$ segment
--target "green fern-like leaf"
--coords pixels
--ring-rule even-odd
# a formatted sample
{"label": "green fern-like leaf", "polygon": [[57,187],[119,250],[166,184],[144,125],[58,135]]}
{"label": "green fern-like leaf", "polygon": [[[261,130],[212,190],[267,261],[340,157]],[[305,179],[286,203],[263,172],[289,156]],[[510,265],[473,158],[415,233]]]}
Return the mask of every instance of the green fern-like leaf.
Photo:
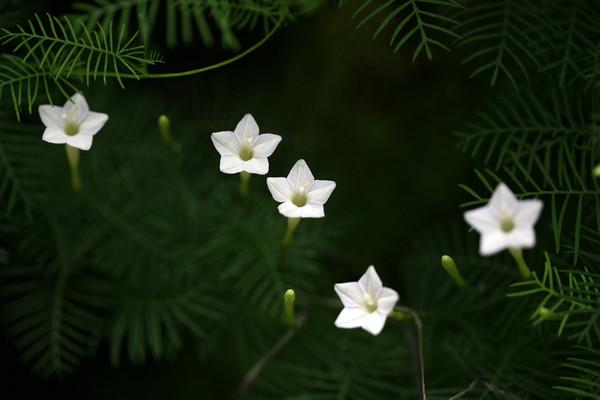
{"label": "green fern-like leaf", "polygon": [[[86,274],[76,268],[65,247],[64,239],[57,226],[54,222],[51,231],[39,226],[26,234],[17,259],[29,259],[28,263],[15,262],[0,268],[0,295],[3,300],[2,310],[7,332],[21,351],[22,359],[31,366],[36,372],[45,377],[56,376],[60,377],[73,372],[80,363],[81,359],[91,354],[98,335],[101,331],[102,321],[99,312],[106,304],[106,294],[103,290],[104,284],[95,277]],[[49,238],[56,241],[48,246]]]}
{"label": "green fern-like leaf", "polygon": [[[158,278],[124,282],[116,297],[117,310],[110,324],[111,360],[118,365],[124,346],[132,363],[145,363],[149,358],[160,359],[174,355],[182,346],[185,333],[189,332],[202,339],[208,335],[210,326],[223,320],[228,311],[229,307],[211,287],[215,284],[203,279],[198,282],[191,281],[188,277],[182,277],[172,282],[167,282],[163,275],[162,279]],[[160,271],[160,265],[145,265],[149,270]],[[151,286],[149,282],[160,282],[160,285]]]}
{"label": "green fern-like leaf", "polygon": [[[399,334],[403,328],[392,321],[387,328],[387,332],[375,340],[365,335],[327,329],[332,323],[313,314],[312,317],[320,319],[311,326],[306,326],[286,349],[296,362],[285,360],[273,360],[264,370],[251,393],[251,399],[313,399],[334,400],[338,399],[359,400],[377,400],[383,398],[415,398],[416,390],[409,386],[411,369],[407,367],[410,358]],[[328,353],[327,359],[321,356]]]}
{"label": "green fern-like leaf", "polygon": [[[580,254],[584,227],[599,230],[600,224],[598,209],[600,205],[600,187],[592,172],[596,162],[591,147],[584,147],[582,151],[574,146],[558,146],[556,153],[533,154],[525,161],[513,158],[512,162],[496,171],[488,169],[482,172],[476,171],[477,176],[484,187],[491,193],[498,183],[504,181],[520,197],[539,197],[545,200],[546,209],[550,214],[553,228],[556,254],[560,252],[562,246],[573,254],[573,264],[577,264]],[[469,186],[461,185],[474,199],[462,206],[478,205],[487,201],[488,196],[479,194]]]}
{"label": "green fern-like leaf", "polygon": [[73,6],[76,13],[73,18],[91,29],[97,24],[106,29],[117,20],[120,27],[128,28],[133,26],[142,33],[143,43],[148,46],[162,9],[164,10],[166,43],[170,47],[176,46],[180,41],[184,44],[192,43],[196,34],[200,37],[205,46],[212,46],[215,41],[214,31],[216,27],[220,34],[223,47],[236,50],[240,45],[235,32],[242,29],[253,29],[259,25],[267,32],[273,25],[283,19],[289,19],[295,14],[300,13],[305,1],[259,0],[95,0],[91,3],[77,3]]}
{"label": "green fern-like leaf", "polygon": [[600,352],[597,348],[583,347],[576,347],[577,354],[567,358],[563,366],[569,373],[569,375],[564,375],[560,377],[562,384],[555,386],[555,388],[579,399],[585,399],[600,400]]}
{"label": "green fern-like leaf", "polygon": [[34,206],[39,199],[46,176],[41,166],[40,161],[45,159],[45,150],[40,138],[36,133],[40,134],[39,128],[28,125],[0,120],[0,195],[3,200],[3,206],[5,214],[10,217],[19,209],[32,219]]}
{"label": "green fern-like leaf", "polygon": [[6,95],[12,102],[15,114],[19,121],[21,116],[21,107],[26,106],[31,114],[34,105],[41,92],[52,102],[52,93],[55,88],[67,99],[69,96],[68,92],[77,88],[66,79],[58,76],[50,69],[41,69],[39,63],[33,62],[26,62],[21,58],[13,55],[3,54],[0,57],[0,99],[2,99],[2,95]]}
{"label": "green fern-like leaf", "polygon": [[544,53],[545,60],[539,71],[556,73],[559,85],[562,87],[585,74],[581,61],[583,54],[592,49],[600,36],[600,31],[596,22],[599,16],[596,3],[584,0],[567,2],[558,1],[550,7],[550,17],[551,25],[548,33],[551,44]]}
{"label": "green fern-like leaf", "polygon": [[112,29],[104,30],[101,26],[96,30],[90,30],[84,27],[77,31],[68,18],[60,18],[49,16],[44,20],[37,14],[25,27],[19,26],[12,30],[2,29],[0,40],[4,46],[12,46],[15,55],[3,55],[0,61],[0,97],[4,93],[9,92],[18,117],[20,107],[25,103],[30,112],[41,90],[51,99],[51,87],[58,88],[65,97],[69,96],[67,89],[72,92],[77,89],[69,80],[82,77],[88,86],[91,80],[102,79],[105,84],[109,78],[114,78],[122,87],[124,77],[139,79],[146,67],[156,62],[155,57],[148,58],[145,54],[143,46],[134,45],[136,35],[126,39],[123,29],[116,35]]}
{"label": "green fern-like leaf", "polygon": [[483,74],[490,74],[490,85],[495,85],[502,76],[508,79],[515,88],[519,88],[517,74],[529,82],[531,70],[540,68],[540,63],[536,54],[545,37],[540,31],[540,26],[544,27],[549,24],[544,14],[544,8],[537,5],[515,0],[493,0],[489,1],[472,3],[456,16],[460,22],[456,30],[461,37],[458,42],[458,46],[470,48],[468,56],[463,60],[463,64],[475,65],[471,77]]}
{"label": "green fern-like leaf", "polygon": [[593,89],[597,92],[600,85],[600,45],[596,45],[587,51],[582,57],[582,75],[586,82],[586,89]]}
{"label": "green fern-like leaf", "polygon": [[[405,1],[387,0],[367,0],[361,2],[351,17],[356,18],[362,18],[357,27],[359,28],[373,20],[379,20],[379,24],[373,36],[374,38],[380,35],[386,28],[395,26],[389,42],[390,46],[397,52],[410,41],[416,41],[417,44],[412,57],[413,63],[423,52],[430,61],[433,57],[433,50],[436,48],[450,51],[449,47],[444,43],[445,40],[458,38],[457,34],[451,28],[458,23],[441,10],[449,9],[462,8],[462,2],[455,0],[409,0]],[[340,6],[350,3],[350,0],[340,0]]]}
{"label": "green fern-like leaf", "polygon": [[554,158],[557,150],[561,148],[567,150],[573,146],[590,148],[595,140],[590,129],[591,121],[589,116],[590,104],[589,96],[573,95],[557,89],[551,89],[546,96],[540,96],[539,92],[526,89],[519,91],[519,96],[504,96],[494,102],[488,110],[479,114],[475,121],[468,124],[466,128],[456,132],[459,139],[459,147],[473,156],[479,156],[483,158],[484,163],[496,170],[511,164],[515,160],[520,160],[528,170],[534,165],[536,155],[545,160]]}
{"label": "green fern-like leaf", "polygon": [[544,295],[531,317],[535,326],[553,319],[558,322],[558,335],[569,332],[570,338],[591,346],[593,342],[600,341],[600,275],[591,273],[587,271],[577,271],[561,269],[552,266],[550,259],[547,257],[544,268],[544,272],[541,278],[534,273],[532,280],[513,284],[512,288],[516,290],[508,295],[512,297],[517,297],[537,295]]}

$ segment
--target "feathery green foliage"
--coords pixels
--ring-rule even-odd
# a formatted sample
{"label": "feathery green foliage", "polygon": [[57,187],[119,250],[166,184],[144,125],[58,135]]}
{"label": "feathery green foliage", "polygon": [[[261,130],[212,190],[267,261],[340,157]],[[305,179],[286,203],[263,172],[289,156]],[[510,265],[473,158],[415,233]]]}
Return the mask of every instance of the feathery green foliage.
{"label": "feathery green foliage", "polygon": [[38,138],[32,138],[31,134],[37,129],[33,126],[11,122],[0,119],[0,194],[4,200],[2,212],[9,217],[14,214],[19,215],[21,211],[30,219],[33,214],[32,209],[41,192],[40,188],[44,186],[45,175],[42,168],[38,168],[39,162],[35,162],[44,159],[44,147]]}
{"label": "feathery green foliage", "polygon": [[[75,263],[60,226],[50,217],[46,222],[39,222],[32,228],[17,229],[17,233],[23,237],[22,242],[18,244],[18,253],[12,255],[11,264],[0,269],[1,294],[4,304],[4,321],[8,326],[8,334],[14,338],[16,346],[21,350],[23,359],[38,373],[47,377],[53,375],[62,376],[68,373],[73,373],[83,358],[90,355],[102,320],[97,313],[106,303],[106,292],[102,291],[103,285],[98,278],[86,274]],[[49,236],[54,242],[46,241]]]}
{"label": "feathery green foliage", "polygon": [[459,21],[457,31],[460,36],[458,47],[469,47],[468,56],[463,60],[463,64],[473,65],[472,77],[482,74],[490,76],[490,85],[494,86],[501,77],[508,79],[514,87],[518,87],[517,79],[523,79],[529,83],[531,69],[536,69],[540,67],[540,62],[536,53],[539,40],[545,40],[545,36],[540,31],[540,26],[545,26],[544,15],[544,10],[537,4],[512,0],[495,0],[491,1],[472,3],[456,16]]}
{"label": "feathery green foliage", "polygon": [[600,30],[595,22],[600,15],[597,5],[594,1],[583,0],[570,2],[560,1],[549,1],[548,20],[550,21],[548,38],[552,44],[543,55],[545,60],[540,70],[544,72],[551,72],[557,74],[559,86],[563,87],[584,75],[582,68],[582,60],[589,56],[585,53],[592,49],[600,38]]}
{"label": "feathery green foliage", "polygon": [[511,96],[505,95],[494,101],[486,112],[479,113],[475,122],[468,123],[466,127],[456,133],[459,139],[459,147],[473,157],[479,156],[485,164],[496,170],[506,167],[516,168],[515,161],[520,161],[529,173],[535,168],[536,159],[543,160],[544,168],[549,171],[557,156],[574,146],[590,148],[596,140],[589,129],[593,122],[592,118],[593,102],[590,96],[578,96],[574,93],[551,86],[544,96],[530,89],[522,89],[517,99]]}
{"label": "feathery green foliage", "polygon": [[594,348],[579,347],[578,345],[576,354],[569,357],[563,365],[570,373],[569,375],[561,376],[562,384],[555,387],[562,391],[577,398],[586,399],[592,399],[596,400],[600,398],[600,361],[600,351]]}
{"label": "feathery green foliage", "polygon": [[[582,249],[582,232],[584,227],[598,228],[597,213],[589,211],[597,209],[600,199],[598,184],[592,175],[593,165],[587,157],[576,161],[575,149],[571,148],[563,151],[559,156],[556,165],[551,166],[561,174],[557,177],[552,177],[545,167],[541,158],[535,155],[530,172],[521,161],[514,161],[515,167],[514,173],[509,167],[504,167],[498,172],[507,177],[503,180],[497,173],[491,170],[477,171],[477,175],[482,185],[491,192],[496,184],[503,181],[514,187],[519,197],[539,197],[545,200],[551,217],[556,253],[560,253],[562,247],[569,246],[566,250],[573,255],[573,263],[576,265]],[[473,200],[464,204],[465,207],[480,204],[486,201],[487,196],[479,194],[470,187],[462,185],[465,190],[472,196]]]}
{"label": "feathery green foliage", "polygon": [[[387,0],[367,0],[358,5],[352,16],[354,18],[362,18],[357,27],[358,29],[372,20],[376,20],[380,23],[373,36],[375,38],[388,28],[395,27],[388,44],[397,52],[408,43],[414,40],[417,44],[412,56],[413,63],[423,52],[430,61],[433,56],[433,51],[435,48],[451,51],[444,42],[459,36],[452,31],[452,27],[457,24],[457,21],[445,15],[447,9],[460,8],[464,5],[460,0],[409,0],[405,1]],[[340,7],[350,2],[350,0],[340,0]]]}
{"label": "feathery green foliage", "polygon": [[[236,113],[227,108],[227,118],[214,120],[206,109],[219,102],[211,92],[211,78],[182,96],[192,81],[180,85],[129,85],[123,93],[125,79],[178,77],[180,73],[157,74],[147,71],[157,60],[155,45],[176,49],[199,40],[207,47],[220,41],[224,51],[241,47],[247,32],[261,30],[266,41],[281,25],[319,6],[320,0],[97,0],[76,2],[67,16],[40,16],[29,9],[22,13],[0,13],[0,97],[24,122],[15,123],[3,107],[0,116],[0,290],[2,324],[27,364],[45,378],[75,373],[81,361],[108,347],[96,362],[112,361],[114,367],[174,359],[196,347],[198,374],[223,367],[229,395],[247,372],[289,334],[292,339],[270,356],[248,389],[248,399],[415,399],[419,393],[418,355],[413,321],[389,320],[379,337],[335,328],[333,322],[341,306],[333,300],[332,281],[351,275],[340,262],[360,253],[339,247],[334,219],[302,222],[289,249],[280,245],[286,224],[269,197],[262,177],[252,177],[249,198],[240,199],[237,178],[219,173],[208,133],[233,126]],[[598,8],[592,0],[545,0],[540,2],[432,0],[340,0],[339,7],[353,7],[361,27],[373,23],[375,38],[389,31],[390,45],[396,53],[413,42],[412,62],[424,54],[430,61],[439,49],[449,51],[453,40],[458,54],[445,55],[444,63],[462,63],[490,81],[492,102],[458,130],[459,148],[475,158],[475,176],[462,186],[470,197],[463,206],[474,207],[486,202],[497,183],[504,182],[521,198],[541,198],[546,206],[536,229],[536,247],[524,252],[534,278],[520,282],[514,261],[506,255],[483,258],[477,253],[477,235],[468,233],[464,222],[441,221],[416,239],[411,254],[391,248],[398,263],[382,267],[382,278],[401,293],[401,303],[417,310],[424,322],[425,373],[429,400],[447,400],[473,382],[487,382],[465,394],[464,399],[514,398],[551,400],[600,398],[599,352],[600,334],[600,187],[596,174],[600,126]],[[81,154],[83,189],[77,196],[67,184],[68,167],[62,149],[39,141],[43,126],[22,113],[46,102],[59,103],[84,86],[92,110],[106,111],[111,117],[91,151]],[[284,323],[281,296],[288,287],[297,291],[296,311],[303,324],[290,332]],[[164,146],[155,123],[159,113],[171,115],[176,146]],[[467,284],[459,288],[440,266],[440,255],[450,253]],[[336,155],[327,162],[349,163],[348,158]],[[281,160],[273,159],[273,175],[279,175]],[[303,137],[295,142],[294,157],[302,150]],[[18,26],[19,17],[32,17]]]}
{"label": "feathery green foliage", "polygon": [[513,284],[512,286],[516,291],[509,294],[510,297],[529,296],[542,293],[543,298],[532,315],[533,324],[537,325],[550,320],[558,321],[558,335],[568,332],[570,338],[591,347],[594,342],[600,341],[600,286],[597,282],[600,275],[585,271],[566,270],[553,267],[547,255],[543,276],[540,278],[534,274],[533,280]]}
{"label": "feathery green foliage", "polygon": [[260,27],[267,33],[278,21],[288,20],[299,14],[312,10],[319,4],[319,0],[290,1],[284,0],[130,0],[123,1],[110,0],[95,0],[91,3],[77,2],[73,7],[75,12],[74,19],[81,22],[90,30],[98,23],[106,30],[117,20],[119,26],[140,31],[146,45],[150,43],[152,34],[158,22],[159,12],[164,9],[165,38],[167,46],[174,47],[181,43],[189,46],[197,35],[205,46],[213,46],[215,41],[214,29],[217,29],[221,38],[221,45],[228,49],[237,49],[241,46],[236,32],[246,29],[250,30]]}
{"label": "feathery green foliage", "polygon": [[78,90],[72,82],[75,78],[83,80],[88,87],[91,80],[101,79],[106,85],[108,77],[116,79],[123,88],[123,77],[128,76],[138,79],[148,65],[154,64],[157,60],[154,56],[146,57],[143,46],[135,45],[135,34],[129,38],[125,37],[123,28],[116,34],[110,26],[107,31],[100,27],[92,32],[84,26],[77,31],[69,19],[49,16],[45,18],[36,15],[25,27],[19,26],[11,31],[3,27],[0,37],[3,46],[12,47],[12,51],[19,55],[3,55],[0,61],[0,99],[3,93],[9,92],[18,118],[20,106],[26,105],[31,113],[33,105],[37,102],[40,92],[44,93],[48,99],[52,99],[50,86],[57,87],[64,97],[69,97],[68,91]]}

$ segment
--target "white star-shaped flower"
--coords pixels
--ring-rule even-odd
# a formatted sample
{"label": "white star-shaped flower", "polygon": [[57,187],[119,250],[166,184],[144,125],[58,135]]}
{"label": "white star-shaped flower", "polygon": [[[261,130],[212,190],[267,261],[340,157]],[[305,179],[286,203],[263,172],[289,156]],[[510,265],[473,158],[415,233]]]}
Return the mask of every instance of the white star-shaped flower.
{"label": "white star-shaped flower", "polygon": [[392,289],[384,287],[380,279],[373,266],[369,266],[367,270],[358,282],[338,283],[334,287],[344,306],[337,318],[335,322],[336,327],[349,329],[354,328],[361,328],[374,335],[378,335],[382,330],[384,326],[388,315],[393,309],[399,298],[398,293]]}
{"label": "white star-shaped flower", "polygon": [[308,166],[305,161],[301,159],[295,163],[286,179],[282,177],[274,178],[271,177],[267,178],[267,185],[275,201],[281,203],[278,207],[279,212],[283,215],[289,218],[319,218],[324,217],[324,206],[336,186],[335,181],[323,180],[315,180]]}
{"label": "white star-shaped flower", "polygon": [[534,199],[519,201],[511,191],[504,183],[500,183],[497,187],[487,205],[476,209],[465,212],[464,216],[466,221],[481,234],[479,251],[481,255],[491,255],[505,249],[512,249],[531,248],[536,244],[534,226],[540,216],[543,205],[542,200]]}
{"label": "white star-shaped flower", "polygon": [[238,124],[233,132],[229,131],[225,131],[215,132],[211,134],[212,141],[216,149],[221,156],[220,163],[220,170],[224,173],[233,174],[245,171],[249,173],[263,175],[268,173],[269,167],[268,157],[272,155],[282,138],[278,135],[267,133],[263,134],[259,134],[259,128],[254,118],[250,114],[246,114]]}
{"label": "white star-shaped flower", "polygon": [[43,134],[43,140],[50,143],[61,144],[65,144],[83,150],[89,150],[92,144],[93,137],[104,126],[108,119],[107,114],[90,111],[85,98],[77,92],[65,103],[63,107],[50,105],[41,105],[38,110],[40,117],[46,128]]}

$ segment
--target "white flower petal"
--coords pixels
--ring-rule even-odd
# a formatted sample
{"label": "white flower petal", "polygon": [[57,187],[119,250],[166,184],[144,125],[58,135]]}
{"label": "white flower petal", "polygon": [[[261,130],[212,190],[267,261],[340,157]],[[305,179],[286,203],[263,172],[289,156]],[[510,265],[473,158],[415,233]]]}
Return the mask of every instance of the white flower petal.
{"label": "white flower petal", "polygon": [[323,205],[313,204],[309,203],[302,207],[297,209],[301,212],[299,216],[303,218],[321,218],[325,216],[324,209]]}
{"label": "white flower petal", "polygon": [[240,143],[246,143],[248,139],[252,139],[252,142],[258,136],[259,132],[259,127],[254,119],[251,114],[246,114],[238,123],[234,131],[234,132]]}
{"label": "white flower petal", "polygon": [[278,209],[281,214],[289,218],[321,218],[325,216],[324,211],[324,207],[321,205],[314,205],[308,204],[302,207],[298,207],[291,202],[287,201],[279,205]]}
{"label": "white flower petal", "polygon": [[244,162],[236,155],[222,155],[220,161],[220,168],[221,172],[229,174],[233,174],[238,173],[244,170]]}
{"label": "white flower petal", "polygon": [[505,235],[507,236],[505,240],[508,247],[513,248],[530,248],[535,246],[535,230],[531,227],[525,227],[523,228],[516,229]]}
{"label": "white flower petal", "polygon": [[518,227],[533,227],[539,218],[543,207],[543,201],[536,199],[530,200],[524,200],[519,202],[515,213],[513,217],[515,225]]}
{"label": "white flower petal", "polygon": [[367,331],[373,335],[378,335],[382,330],[385,324],[387,316],[376,312],[369,314],[367,318],[363,319],[362,328]]}
{"label": "white flower petal", "polygon": [[278,206],[278,209],[280,213],[286,217],[291,218],[297,218],[301,217],[301,213],[300,208],[295,205],[290,201],[286,201]]}
{"label": "white flower petal", "polygon": [[322,205],[326,203],[336,186],[335,182],[327,180],[315,180],[313,184],[307,194],[308,202]]}
{"label": "white flower petal", "polygon": [[339,328],[348,329],[357,328],[361,327],[366,323],[366,319],[369,318],[369,314],[362,308],[355,308],[344,308],[340,313],[335,321],[335,326]]}
{"label": "white flower petal", "polygon": [[216,149],[221,156],[228,155],[238,155],[240,147],[238,141],[233,132],[229,131],[222,131],[218,132],[211,133],[211,139]]}
{"label": "white flower petal", "polygon": [[42,121],[47,128],[52,128],[57,129],[64,130],[65,125],[65,121],[63,117],[63,111],[62,107],[49,105],[41,105],[38,109],[39,114]]}
{"label": "white flower petal", "polygon": [[336,292],[340,298],[345,307],[360,307],[364,312],[363,304],[365,300],[364,292],[361,289],[358,282],[348,282],[342,283],[335,284],[334,288]]}
{"label": "white flower petal", "polygon": [[47,142],[57,144],[62,144],[67,143],[68,135],[66,135],[62,129],[50,128],[46,128],[43,134],[43,135],[42,139]]}
{"label": "white flower petal", "polygon": [[497,230],[499,231],[489,232],[482,235],[480,241],[480,247],[479,251],[482,256],[486,256],[494,254],[509,247],[507,241],[507,235],[502,232],[503,231]]}
{"label": "white flower petal", "polygon": [[266,175],[264,174],[268,173],[269,167],[268,159],[265,157],[255,157],[247,161],[244,161],[243,169],[247,172],[253,174]]}
{"label": "white flower petal", "polygon": [[394,290],[390,288],[384,288],[380,292],[377,300],[378,306],[377,312],[380,312],[386,316],[392,311],[396,304],[399,299],[398,293]]}
{"label": "white flower petal", "polygon": [[80,134],[92,135],[92,136],[99,132],[108,120],[108,115],[103,113],[93,112],[89,111],[84,118],[79,127]]}
{"label": "white flower petal", "polygon": [[63,111],[67,116],[71,116],[74,122],[80,124],[83,120],[89,111],[89,107],[85,98],[80,94],[76,93],[65,103],[63,107]]}
{"label": "white flower petal", "polygon": [[272,195],[275,201],[280,202],[286,202],[290,201],[293,195],[292,189],[287,179],[288,178],[274,178],[270,177],[266,179],[268,188]]}
{"label": "white flower petal", "polygon": [[359,280],[359,285],[365,294],[368,294],[375,298],[379,298],[379,294],[383,286],[382,282],[375,269],[374,266],[369,266],[367,270]]}
{"label": "white flower petal", "polygon": [[67,144],[73,147],[79,148],[81,150],[89,150],[91,147],[93,139],[93,136],[80,134],[75,135],[71,136],[65,135],[67,136],[66,141]]}
{"label": "white flower petal", "polygon": [[490,206],[484,206],[479,208],[465,212],[464,215],[465,220],[476,230],[480,233],[492,232],[498,230],[500,225],[500,222],[498,218],[491,210]]}
{"label": "white flower petal", "polygon": [[271,156],[282,139],[281,136],[273,134],[260,134],[256,140],[253,147],[253,152],[255,156],[262,157],[267,157]]}
{"label": "white flower petal", "polygon": [[311,172],[306,163],[303,159],[299,159],[295,164],[291,170],[287,178],[291,184],[292,188],[297,189],[304,185],[308,187],[314,182],[314,177]]}
{"label": "white flower petal", "polygon": [[489,205],[492,211],[498,214],[498,217],[509,217],[513,215],[517,208],[518,200],[512,192],[504,183],[500,183],[495,190],[489,202]]}

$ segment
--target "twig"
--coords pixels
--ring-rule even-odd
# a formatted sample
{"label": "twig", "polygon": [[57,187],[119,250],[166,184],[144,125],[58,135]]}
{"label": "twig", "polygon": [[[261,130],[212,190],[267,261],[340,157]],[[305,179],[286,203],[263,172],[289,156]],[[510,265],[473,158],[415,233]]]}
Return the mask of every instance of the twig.
{"label": "twig", "polygon": [[400,306],[396,307],[397,312],[405,313],[409,314],[412,318],[414,320],[417,332],[418,351],[419,359],[420,381],[422,400],[427,400],[426,394],[425,379],[424,355],[423,340],[423,333],[422,322],[417,312],[407,307]]}
{"label": "twig", "polygon": [[242,397],[246,395],[249,388],[255,381],[262,370],[270,360],[278,354],[290,341],[297,333],[298,329],[302,327],[306,319],[306,313],[302,313],[298,318],[296,327],[287,331],[274,345],[271,349],[264,354],[245,375],[238,390],[238,394]]}
{"label": "twig", "polygon": [[506,400],[522,400],[515,395],[506,392],[494,384],[488,381],[486,378],[481,377],[475,379],[468,387],[459,393],[450,398],[449,400],[457,400],[461,398],[465,395],[473,391],[478,385],[482,385],[489,391],[500,397],[501,399]]}

